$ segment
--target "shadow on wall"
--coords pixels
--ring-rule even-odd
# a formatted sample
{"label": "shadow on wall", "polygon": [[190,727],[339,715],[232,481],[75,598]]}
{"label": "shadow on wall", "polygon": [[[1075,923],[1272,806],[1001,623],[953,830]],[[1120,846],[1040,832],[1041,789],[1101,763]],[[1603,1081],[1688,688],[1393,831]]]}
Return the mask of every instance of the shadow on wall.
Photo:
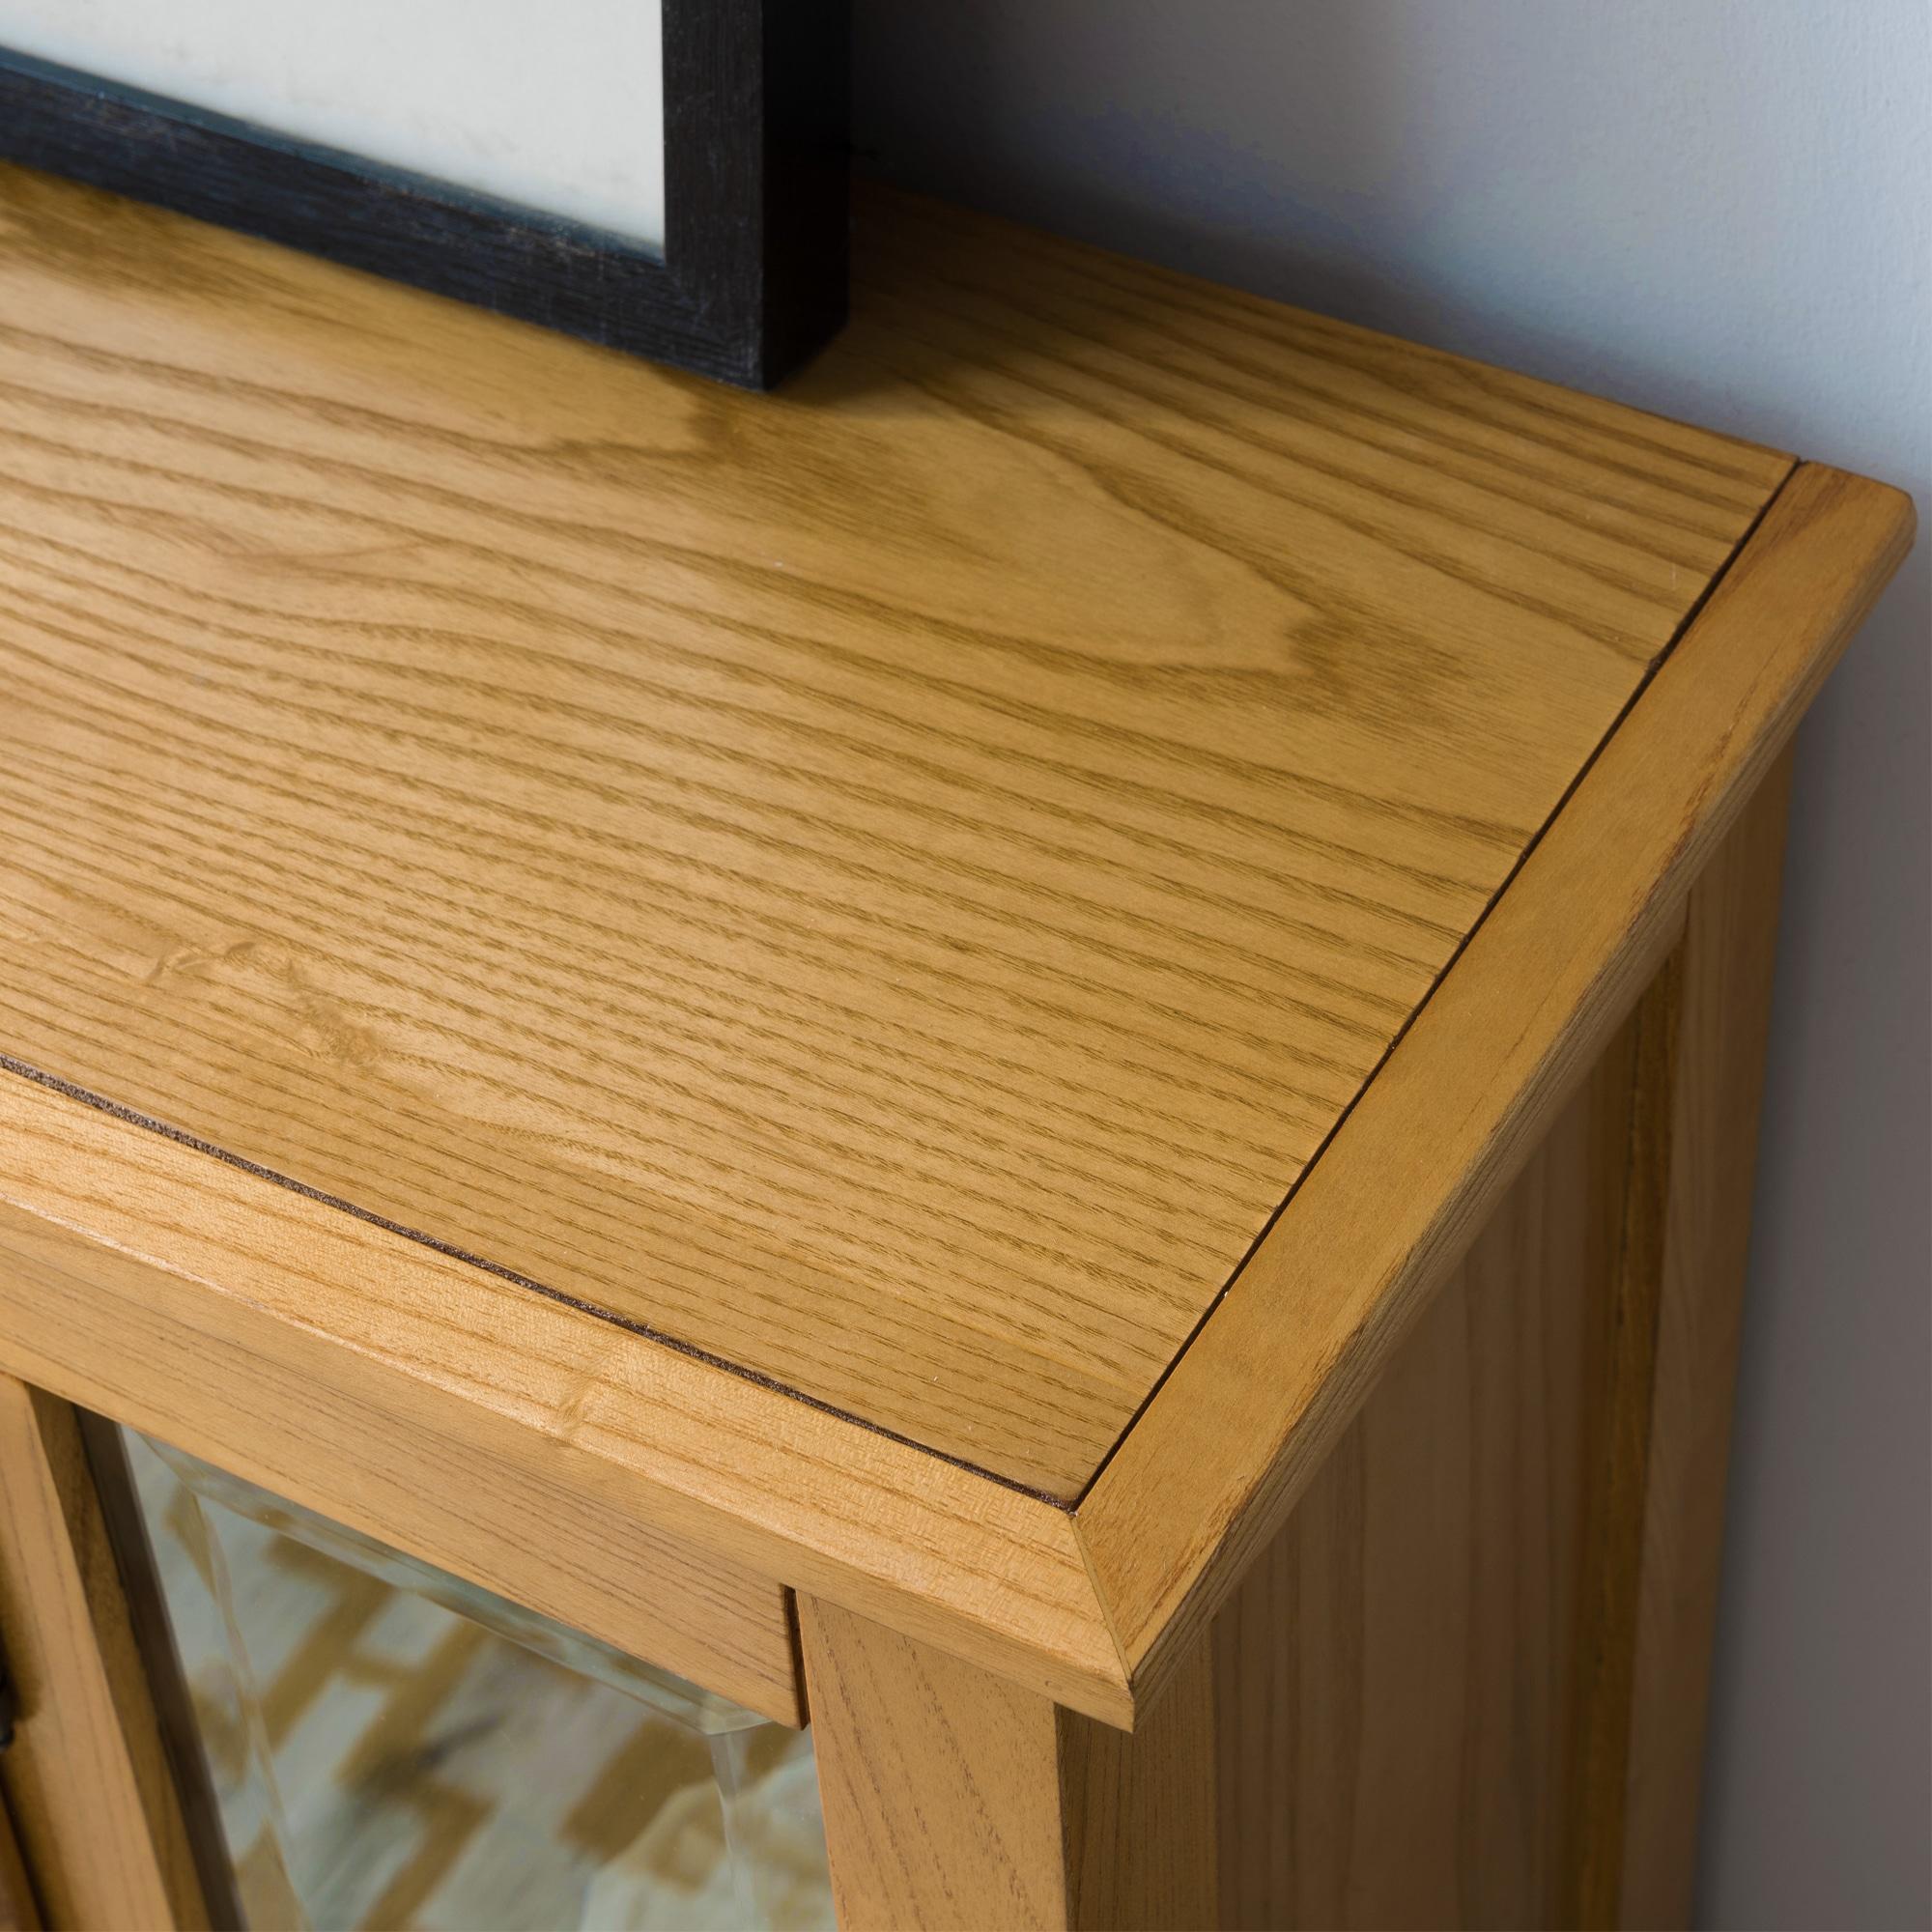
{"label": "shadow on wall", "polygon": [[[1929,27],[1921,0],[1871,0],[1858,11],[1797,0],[1740,12],[1642,0],[1555,10],[1537,0],[993,0],[920,10],[856,0],[855,142],[889,178],[1171,266],[1776,444],[1847,462],[1807,407],[1820,356],[1888,321],[1927,348],[1928,269],[1921,190]],[[1864,462],[1875,474],[1917,490],[1932,463],[1932,439],[1921,428],[1916,461]],[[1861,285],[1877,278],[1892,296],[1875,314]],[[1924,357],[1910,373],[1922,403]]]}
{"label": "shadow on wall", "polygon": [[[1356,258],[1367,238],[1347,204],[1372,195],[1399,167],[1404,106],[1397,70],[1378,62],[1349,5],[1232,6],[1212,0],[1178,7],[1138,0],[1028,7],[1009,0],[968,0],[941,9],[909,11],[858,0],[855,137],[864,157],[894,180],[1165,264],[1383,327],[1397,328],[1406,317],[1380,272]],[[1312,175],[1332,185],[1320,198],[1294,192],[1292,183]],[[1258,58],[1229,63],[1245,43]]]}

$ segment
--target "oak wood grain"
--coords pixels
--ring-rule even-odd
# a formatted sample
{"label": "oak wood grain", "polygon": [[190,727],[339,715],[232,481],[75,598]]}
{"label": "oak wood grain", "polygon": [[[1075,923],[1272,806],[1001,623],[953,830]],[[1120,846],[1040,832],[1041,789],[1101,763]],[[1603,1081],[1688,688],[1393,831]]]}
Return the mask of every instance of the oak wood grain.
{"label": "oak wood grain", "polygon": [[112,198],[10,170],[0,200],[0,1037],[16,1057],[445,1245],[1055,1498],[1076,1498],[1788,469],[1781,456],[975,217],[881,198],[865,221],[851,330],[781,398],[741,397]]}
{"label": "oak wood grain", "polygon": [[1359,1413],[1129,1739],[1082,1720],[1054,1729],[1038,1698],[827,1605],[801,1604],[837,1897],[848,1926],[1182,1923],[1248,1928],[1682,1923],[1681,1852],[1694,1837],[1697,1748],[1721,1493],[1721,1458],[1774,935],[1788,754],[1770,773],[1694,882],[1670,953],[1386,1364]]}
{"label": "oak wood grain", "polygon": [[[1592,1928],[1618,1925],[1617,1893],[1627,1830],[1625,1799],[1654,1385],[1658,1369],[1661,1288],[1664,1270],[1673,1151],[1681,1130],[1676,1104],[1680,1064],[1708,1050],[1687,1028],[1683,995],[1688,944],[1681,936],[1605,1058],[1617,1122],[1608,1152],[1616,1183],[1612,1217],[1593,1242],[1591,1274],[1599,1285],[1598,1363],[1579,1398],[1591,1416],[1572,1506],[1582,1530],[1568,1664],[1572,1712],[1566,1762],[1548,1786],[1563,1833],[1545,1910],[1555,1923]],[[1724,871],[1729,838],[1704,870]],[[1770,972],[1769,931],[1764,958],[1747,967]],[[1728,1123],[1707,1121],[1698,1126],[1721,1133]]]}
{"label": "oak wood grain", "polygon": [[0,1787],[33,1870],[35,1887],[52,1923],[78,1928],[204,1928],[210,1923],[73,1412],[64,1402],[0,1374],[0,1626],[21,1707],[13,1743],[0,1757]]}
{"label": "oak wood grain", "polygon": [[1686,895],[1911,541],[1912,505],[1895,490],[1807,465],[1785,487],[1702,612],[1668,656],[1081,1504],[1080,1531],[1138,1688],[1156,1686],[1268,1541],[1364,1398],[1405,1326],[1469,1239],[1682,929]]}
{"label": "oak wood grain", "polygon": [[1565,1914],[1581,1594],[1587,1570],[1586,1482],[1605,1406],[1599,1399],[1629,1163],[1630,1057],[1626,1027],[1560,1113],[1461,1262],[1392,1354],[1365,1405],[1213,1621],[1223,1925],[1246,1928],[1551,1926],[1574,1923]]}
{"label": "oak wood grain", "polygon": [[1735,1372],[1746,1275],[1790,775],[1788,751],[1692,890],[1679,954],[1677,1055],[1670,1081],[1671,1129],[1659,1203],[1662,1218],[1650,1383],[1644,1405],[1640,1487],[1625,1478],[1626,1500],[1639,1503],[1615,1626],[1630,1657],[1622,1710],[1599,1689],[1597,1720],[1604,1742],[1584,1767],[1593,1776],[1577,1790],[1577,1814],[1601,1839],[1576,1861],[1579,1881],[1572,1901],[1577,1920],[1644,1927],[1691,1923],[1706,1711],[1717,1610]]}
{"label": "oak wood grain", "polygon": [[828,1595],[1074,1708],[1123,1725],[1134,1714],[1123,1668],[1066,1511],[545,1297],[333,1208],[18,1077],[0,1080],[0,1366],[781,1718],[798,1716],[790,1637],[777,1650],[781,1596],[770,1577]]}
{"label": "oak wood grain", "polygon": [[810,1690],[834,1894],[842,1932],[1007,1932],[1007,1928],[1168,1928],[1191,1932],[1217,1922],[1212,1677],[1205,1649],[1128,1737],[823,1601],[800,1599],[801,1640]]}
{"label": "oak wood grain", "polygon": [[1231,1926],[1667,1925],[1689,1923],[1702,1718],[1721,1526],[1722,1470],[1772,961],[1789,753],[1774,768],[1692,887],[1679,942],[1382,1372],[1363,1407],[1213,1622],[1222,1923]]}
{"label": "oak wood grain", "polygon": [[[574,1488],[540,1445],[520,1453],[498,1448],[484,1419],[400,1378],[373,1377],[363,1352],[369,1323],[355,1320],[356,1290],[383,1292],[380,1257],[356,1256],[355,1222],[309,1203],[307,1215],[281,1210],[301,1199],[275,1188],[267,1213],[249,1218],[247,1185],[212,1185],[232,1171],[17,1079],[0,1085],[0,1367],[197,1455],[794,1726],[803,1722],[786,1591],[754,1570],[700,1551],[602,1497]],[[484,1299],[466,1317],[462,1276],[445,1267],[423,1304],[449,1328],[438,1361],[433,1328],[414,1330],[446,1387],[473,1378],[519,1332],[492,1338]],[[248,1300],[254,1273],[297,1253],[307,1257],[285,1286],[292,1330],[278,1334]],[[246,1224],[246,1245],[228,1246],[237,1224]],[[116,1212],[96,1216],[92,1203],[112,1199]],[[179,1285],[156,1278],[170,1266],[185,1273]],[[221,1279],[225,1293],[202,1286],[201,1275]],[[170,1228],[193,1231],[170,1244]]]}
{"label": "oak wood grain", "polygon": [[800,1624],[835,1904],[842,1932],[897,1932],[897,1928],[1065,1927],[1066,1919],[1054,1711],[1048,1702],[953,1659],[938,1657],[893,1631],[807,1596],[800,1601]]}
{"label": "oak wood grain", "polygon": [[1179,1668],[1157,1696],[1138,1706],[1132,1733],[1063,1709],[1058,1715],[1058,1744],[1069,1924],[1101,1932],[1117,1927],[1145,1932],[1192,1932],[1220,1921],[1218,1836],[1222,1813],[1214,1746],[1215,1691],[1211,1655],[1204,1645]]}

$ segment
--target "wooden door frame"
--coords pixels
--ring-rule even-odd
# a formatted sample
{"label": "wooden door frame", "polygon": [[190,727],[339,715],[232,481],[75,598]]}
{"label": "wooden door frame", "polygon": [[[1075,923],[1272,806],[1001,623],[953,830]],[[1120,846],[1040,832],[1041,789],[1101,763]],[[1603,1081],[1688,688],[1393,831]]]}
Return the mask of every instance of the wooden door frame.
{"label": "wooden door frame", "polygon": [[55,1926],[196,1929],[210,1924],[194,1857],[77,1419],[68,1403],[0,1374],[0,1627],[19,1702],[14,1741],[0,1756],[0,1782],[42,1909]]}

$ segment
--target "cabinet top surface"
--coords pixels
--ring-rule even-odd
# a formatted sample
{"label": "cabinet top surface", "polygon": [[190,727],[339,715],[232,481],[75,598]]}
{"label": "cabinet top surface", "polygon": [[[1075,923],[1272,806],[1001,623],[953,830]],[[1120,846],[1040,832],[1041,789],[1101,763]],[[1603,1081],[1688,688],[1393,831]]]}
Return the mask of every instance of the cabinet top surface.
{"label": "cabinet top surface", "polygon": [[1032,1490],[1078,1495],[1603,740],[1790,467],[1776,454],[932,205],[867,205],[849,332],[780,396],[731,392],[43,178],[0,174],[0,1054],[430,1241]]}

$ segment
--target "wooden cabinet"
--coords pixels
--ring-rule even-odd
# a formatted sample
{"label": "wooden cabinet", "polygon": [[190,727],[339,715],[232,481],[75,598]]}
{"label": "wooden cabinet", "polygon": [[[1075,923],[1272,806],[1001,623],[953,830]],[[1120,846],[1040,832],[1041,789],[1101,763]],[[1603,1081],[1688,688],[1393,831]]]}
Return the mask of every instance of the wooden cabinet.
{"label": "wooden cabinet", "polygon": [[[0,1368],[13,1378],[7,1496],[61,1493],[71,1552],[93,1496],[62,1477],[71,1403],[783,1726],[810,1723],[833,1895],[846,1926],[1667,1923],[1685,1913],[1790,731],[1910,540],[1911,506],[1879,484],[939,207],[868,197],[851,331],[777,398],[744,397],[87,191],[8,172],[0,224]],[[23,1675],[22,1736],[107,1740],[165,1913],[172,1827],[99,1607],[99,1562],[61,1580],[14,1537],[0,1622],[16,1665],[66,1633],[79,1691]],[[43,1905],[64,1923],[69,1850],[27,1747],[0,1762]]]}

